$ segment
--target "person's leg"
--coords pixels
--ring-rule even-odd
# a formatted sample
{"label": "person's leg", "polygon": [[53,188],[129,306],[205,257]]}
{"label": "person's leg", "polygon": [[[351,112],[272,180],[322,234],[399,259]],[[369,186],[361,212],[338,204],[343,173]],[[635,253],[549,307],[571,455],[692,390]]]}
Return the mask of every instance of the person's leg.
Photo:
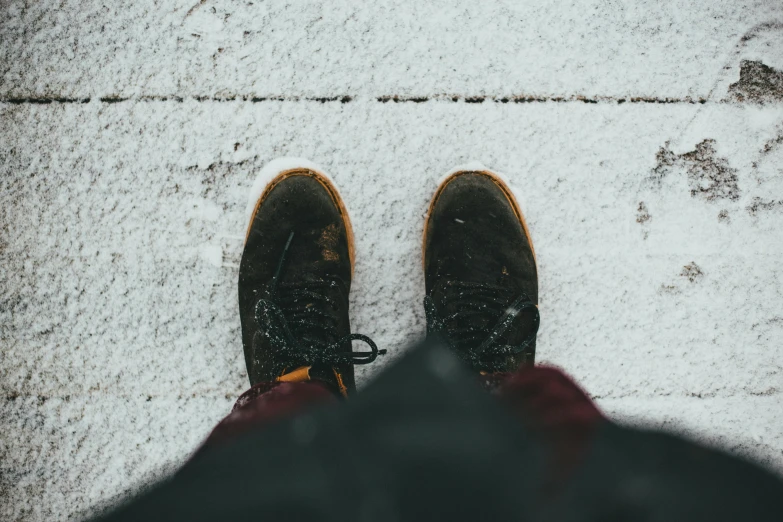
{"label": "person's leg", "polygon": [[219,445],[239,435],[262,428],[277,420],[295,415],[317,404],[333,402],[338,399],[328,386],[316,381],[307,381],[303,382],[264,382],[255,385],[239,397],[232,410],[213,430],[203,445],[202,449]]}
{"label": "person's leg", "polygon": [[596,429],[603,423],[608,421],[589,397],[567,374],[557,368],[544,366],[523,366],[516,372],[481,375],[481,384],[500,400],[516,418],[523,422],[533,435],[541,439],[549,454],[548,460],[549,476],[545,478],[547,493],[554,493],[579,465],[583,460]]}
{"label": "person's leg", "polygon": [[518,203],[510,189],[500,177],[485,168],[455,172],[440,184],[431,203],[424,233],[425,307],[428,335],[440,338],[459,357],[479,374],[482,384],[495,395],[551,449],[551,482],[554,486],[578,464],[596,427],[606,420],[587,395],[567,376],[556,368],[534,367],[536,336],[539,324],[537,265],[531,237]]}
{"label": "person's leg", "polygon": [[483,386],[500,399],[537,431],[589,431],[599,422],[606,419],[586,393],[566,374],[558,368],[547,366],[524,366],[514,373],[499,373],[482,375],[480,379]]}
{"label": "person's leg", "polygon": [[[205,443],[207,447],[285,416],[293,415],[315,404],[347,396],[355,392],[353,365],[371,363],[381,352],[370,338],[350,332],[348,308],[354,257],[353,236],[346,208],[331,180],[317,168],[300,161],[301,167],[293,167],[285,160],[271,162],[259,176],[251,197],[251,214],[239,271],[238,294],[244,353],[251,388],[239,398],[232,411],[214,430]],[[370,345],[370,352],[352,352],[352,340],[360,340]]]}

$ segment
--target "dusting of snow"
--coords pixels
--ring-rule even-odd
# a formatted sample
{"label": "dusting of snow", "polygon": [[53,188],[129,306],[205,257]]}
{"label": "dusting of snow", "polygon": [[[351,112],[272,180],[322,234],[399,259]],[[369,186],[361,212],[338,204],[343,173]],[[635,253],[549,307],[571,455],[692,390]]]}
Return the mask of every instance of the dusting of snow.
{"label": "dusting of snow", "polygon": [[222,211],[218,206],[209,201],[203,200],[196,200],[195,205],[198,210],[198,216],[202,219],[212,221],[216,221],[221,217]]}
{"label": "dusting of snow", "polygon": [[258,201],[269,183],[282,172],[294,169],[307,169],[317,172],[333,182],[323,169],[314,163],[306,159],[294,157],[281,157],[268,162],[260,171],[253,182],[248,195],[248,200],[245,213],[248,221],[249,222]]}
{"label": "dusting of snow", "polygon": [[[438,186],[445,182],[451,176],[459,172],[468,172],[472,171],[479,172],[488,172],[502,181],[511,192],[519,205],[522,207],[522,201],[518,190],[514,188],[510,177],[502,173],[487,167],[482,163],[478,161],[471,161],[452,168],[439,178],[438,182]],[[524,208],[521,208],[522,211],[524,215]]]}
{"label": "dusting of snow", "polygon": [[200,257],[206,261],[213,266],[217,267],[221,267],[223,259],[223,253],[221,245],[209,244],[205,244],[200,247],[200,252],[199,250]]}
{"label": "dusting of snow", "polygon": [[473,160],[475,161],[470,161],[452,168],[450,169],[438,179],[438,184],[439,186],[443,183],[450,177],[455,174],[459,172],[478,171],[490,171],[483,163]]}
{"label": "dusting of snow", "polygon": [[[3,1],[4,64],[0,96],[54,93],[63,96],[132,96],[141,95],[277,97],[363,95],[370,98],[383,95],[430,96],[446,93],[480,98],[487,95],[581,95],[589,97],[706,97],[714,86],[715,76],[728,66],[726,86],[737,79],[741,58],[762,59],[771,67],[781,67],[782,53],[766,52],[759,39],[780,40],[779,32],[762,24],[783,20],[783,5],[775,0],[701,0],[680,4],[651,4],[640,0],[549,3],[455,0],[446,4],[427,2],[377,2],[361,7],[348,0],[330,2],[328,10],[320,3],[273,0],[262,2],[222,2],[218,0],[173,0],[130,7],[93,0],[66,2],[43,0],[30,4],[19,1]],[[735,54],[739,46],[748,56]]]}
{"label": "dusting of snow", "polygon": [[[480,161],[473,160],[459,165],[450,169],[438,179],[437,186],[440,186],[453,175],[460,172],[488,172],[502,181],[511,192],[521,209],[524,216],[524,212],[523,200],[520,196],[521,192],[515,188],[511,181],[510,177],[487,167]],[[456,222],[463,223],[461,219],[455,219]]]}
{"label": "dusting of snow", "polygon": [[[615,421],[676,431],[783,471],[783,352],[778,348],[783,334],[783,245],[778,239],[783,221],[783,106],[777,93],[783,64],[783,3],[764,0],[701,0],[674,8],[640,0],[534,7],[524,2],[382,3],[365,10],[346,0],[324,5],[284,0],[242,3],[191,0],[113,5],[97,0],[0,3],[6,67],[0,71],[0,129],[0,327],[3,436],[0,440],[0,519],[26,521],[74,520],[177,469],[247,386],[235,292],[247,218],[267,183],[280,171],[299,166],[325,172],[310,161],[278,156],[307,156],[328,168],[352,212],[357,256],[351,298],[352,330],[370,335],[389,354],[375,364],[356,369],[360,388],[425,334],[421,236],[426,211],[442,171],[500,169],[532,229],[539,268],[540,301],[548,306],[538,337],[538,359],[569,371]],[[381,96],[420,101],[381,103]]]}
{"label": "dusting of snow", "polygon": [[[57,520],[156,476],[161,466],[182,462],[247,385],[237,308],[236,283],[247,219],[248,190],[266,166],[272,175],[292,163],[269,165],[279,155],[306,155],[331,173],[353,215],[357,260],[350,299],[352,331],[370,335],[389,355],[356,371],[360,388],[425,334],[421,256],[423,217],[444,167],[481,156],[488,167],[502,171],[525,198],[520,204],[533,233],[540,271],[540,300],[547,304],[537,341],[539,361],[557,364],[572,375],[614,419],[677,430],[783,470],[780,397],[783,282],[782,244],[776,240],[783,212],[783,183],[779,175],[783,106],[685,105],[452,104],[176,103],[0,105],[0,139],[12,153],[0,156],[0,244],[6,277],[0,300],[0,331],[3,341],[2,386],[9,399],[0,408],[12,436],[3,443],[4,463],[16,480],[3,484],[9,502],[0,505],[0,519]],[[652,181],[660,149],[692,120],[675,154],[688,154],[707,139],[737,173],[740,198],[711,201],[691,196],[690,163],[675,160],[660,181]],[[253,155],[240,163],[234,162],[234,144],[241,141]],[[201,245],[209,245],[213,263],[206,260]],[[704,276],[687,277],[695,264]],[[217,267],[217,245],[224,261]]]}

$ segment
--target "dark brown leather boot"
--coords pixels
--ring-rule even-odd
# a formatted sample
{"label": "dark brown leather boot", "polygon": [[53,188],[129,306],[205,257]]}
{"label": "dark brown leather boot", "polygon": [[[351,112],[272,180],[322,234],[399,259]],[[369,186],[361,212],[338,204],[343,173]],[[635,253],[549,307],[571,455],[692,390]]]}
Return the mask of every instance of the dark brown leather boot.
{"label": "dark brown leather boot", "polygon": [[[264,188],[252,212],[239,272],[239,303],[245,358],[251,385],[261,382],[319,380],[345,396],[355,390],[353,365],[371,363],[381,352],[369,337],[350,333],[349,300],[354,254],[352,229],[346,209],[333,183],[319,170],[301,167],[280,171]],[[370,352],[352,352],[352,340],[362,340],[370,346]]]}
{"label": "dark brown leather boot", "polygon": [[425,227],[423,252],[426,288],[425,306],[428,334],[441,337],[461,359],[480,372],[515,371],[522,363],[534,363],[536,334],[539,326],[537,268],[531,237],[518,204],[511,191],[501,178],[487,170],[468,170],[454,172],[441,183],[431,203]]}

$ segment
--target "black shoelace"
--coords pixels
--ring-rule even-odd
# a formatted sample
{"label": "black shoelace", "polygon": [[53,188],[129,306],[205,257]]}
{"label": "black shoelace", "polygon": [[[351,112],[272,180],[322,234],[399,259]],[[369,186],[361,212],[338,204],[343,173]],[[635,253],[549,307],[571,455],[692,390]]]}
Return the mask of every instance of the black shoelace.
{"label": "black shoelace", "polygon": [[[447,315],[440,313],[434,301],[429,295],[424,300],[428,334],[440,337],[460,357],[474,369],[488,371],[500,371],[504,369],[506,357],[524,352],[534,342],[540,322],[540,317],[536,306],[525,293],[513,297],[505,288],[481,283],[453,282],[444,304],[455,311]],[[529,308],[535,311],[533,319],[534,324],[532,332],[518,344],[511,345],[503,341],[503,336],[519,314]]]}
{"label": "black shoelace", "polygon": [[[335,367],[350,364],[359,365],[372,363],[380,354],[385,354],[387,350],[379,350],[376,344],[367,336],[360,334],[351,334],[338,338],[337,320],[325,310],[336,307],[336,302],[326,294],[325,290],[337,284],[333,281],[321,281],[286,284],[280,284],[279,281],[294,234],[292,230],[286,243],[270,286],[269,298],[258,300],[255,309],[255,320],[269,340],[277,358],[283,366],[290,368],[305,366],[323,365],[329,367]],[[370,352],[341,352],[341,345],[355,340],[362,341],[370,347]]]}

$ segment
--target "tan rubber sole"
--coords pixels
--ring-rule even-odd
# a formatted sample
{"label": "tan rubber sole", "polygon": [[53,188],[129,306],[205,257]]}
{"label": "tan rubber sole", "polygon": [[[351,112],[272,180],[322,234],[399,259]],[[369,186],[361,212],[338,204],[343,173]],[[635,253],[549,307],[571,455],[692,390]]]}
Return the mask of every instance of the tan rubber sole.
{"label": "tan rubber sole", "polygon": [[347,233],[349,257],[352,275],[354,270],[355,256],[354,235],[349,215],[346,207],[336,187],[326,175],[313,169],[303,168],[295,168],[280,172],[279,174],[268,183],[258,200],[249,221],[248,228],[246,233],[245,242],[249,236],[250,230],[258,211],[265,200],[274,188],[282,181],[292,176],[308,176],[313,178],[321,184],[329,194],[332,200],[338,208],[342,218]]}
{"label": "tan rubber sole", "polygon": [[427,218],[425,221],[422,245],[422,262],[425,269],[425,257],[427,238],[428,223],[433,209],[441,194],[448,184],[461,175],[470,174],[478,174],[483,175],[489,178],[500,188],[512,208],[522,227],[530,243],[537,269],[537,260],[532,238],[523,214],[517,201],[511,190],[503,180],[493,172],[484,170],[479,171],[469,170],[456,172],[450,175],[439,185],[431,202],[428,208]]}

